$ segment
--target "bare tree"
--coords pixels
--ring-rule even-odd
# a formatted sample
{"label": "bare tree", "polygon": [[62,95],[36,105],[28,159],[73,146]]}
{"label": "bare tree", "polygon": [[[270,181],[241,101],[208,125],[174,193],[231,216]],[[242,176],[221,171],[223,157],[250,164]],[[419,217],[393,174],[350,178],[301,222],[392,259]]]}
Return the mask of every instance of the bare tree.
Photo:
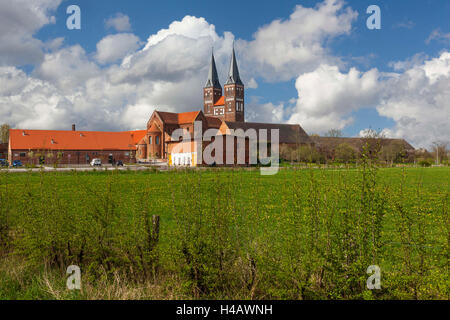
{"label": "bare tree", "polygon": [[9,139],[9,130],[11,129],[10,125],[9,125],[5,123],[0,126],[0,142],[7,143],[8,143]]}
{"label": "bare tree", "polygon": [[325,136],[328,137],[343,137],[343,134],[341,130],[339,129],[330,129],[326,134],[325,132]]}
{"label": "bare tree", "polygon": [[439,165],[443,160],[447,160],[447,156],[448,150],[447,148],[448,142],[436,141],[434,142],[433,143],[433,153],[432,151],[433,156],[436,160],[436,165]]}

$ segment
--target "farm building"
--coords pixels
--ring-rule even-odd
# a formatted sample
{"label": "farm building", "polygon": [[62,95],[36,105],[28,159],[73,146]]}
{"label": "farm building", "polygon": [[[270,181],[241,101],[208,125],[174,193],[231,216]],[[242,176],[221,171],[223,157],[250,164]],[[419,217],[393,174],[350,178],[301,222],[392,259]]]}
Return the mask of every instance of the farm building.
{"label": "farm building", "polygon": [[142,138],[145,134],[145,130],[136,131],[116,132],[76,131],[74,125],[71,131],[10,129],[8,156],[10,163],[15,160],[21,160],[23,164],[87,164],[94,158],[101,158],[103,163],[109,163],[120,160],[124,162],[135,162],[136,145]]}

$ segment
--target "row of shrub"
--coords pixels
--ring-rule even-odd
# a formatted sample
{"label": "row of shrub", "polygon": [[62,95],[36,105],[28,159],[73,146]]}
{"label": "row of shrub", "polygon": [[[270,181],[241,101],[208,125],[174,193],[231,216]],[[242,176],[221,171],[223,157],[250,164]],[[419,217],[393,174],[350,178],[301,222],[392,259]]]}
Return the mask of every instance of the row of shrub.
{"label": "row of shrub", "polygon": [[[359,171],[284,170],[274,177],[263,177],[256,172],[222,169],[203,171],[184,170],[164,173],[152,172],[34,173],[22,174],[0,173],[0,226],[1,254],[5,256],[17,255],[25,258],[28,267],[56,271],[64,279],[67,266],[73,264],[81,266],[84,281],[94,284],[106,277],[118,274],[130,283],[157,282],[168,275],[178,278],[183,296],[188,298],[243,299],[367,299],[415,298],[420,299],[449,297],[448,254],[449,250],[448,185],[438,185],[436,189],[423,188],[422,182],[409,178],[404,169],[400,176],[380,178],[380,172],[369,157],[364,157]],[[366,289],[367,269],[371,265],[379,265],[382,271],[382,289],[373,291]],[[161,217],[160,235],[156,236],[153,221],[154,214]]]}

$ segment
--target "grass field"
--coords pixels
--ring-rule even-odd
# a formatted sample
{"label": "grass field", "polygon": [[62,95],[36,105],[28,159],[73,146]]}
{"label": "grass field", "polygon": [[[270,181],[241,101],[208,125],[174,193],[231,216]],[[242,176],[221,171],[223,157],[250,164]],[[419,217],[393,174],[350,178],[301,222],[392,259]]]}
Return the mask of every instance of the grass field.
{"label": "grass field", "polygon": [[[0,172],[0,299],[351,299],[448,299],[450,295],[449,260],[450,225],[448,214],[450,168],[401,168],[379,169],[373,166],[363,166],[358,169],[286,169],[273,176],[260,176],[259,171],[223,170],[161,172],[15,173]],[[80,266],[82,273],[82,291],[66,290],[66,267],[72,264]],[[371,264],[381,267],[381,290],[366,289],[367,269]],[[152,215],[160,215],[159,240],[152,230]]]}

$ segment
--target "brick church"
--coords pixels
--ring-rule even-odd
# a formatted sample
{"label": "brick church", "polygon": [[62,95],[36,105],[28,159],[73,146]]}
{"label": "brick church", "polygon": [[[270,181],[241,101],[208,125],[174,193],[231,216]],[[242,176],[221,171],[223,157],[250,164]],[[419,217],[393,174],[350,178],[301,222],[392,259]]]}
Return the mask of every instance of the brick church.
{"label": "brick church", "polygon": [[[260,129],[270,130],[279,128],[279,145],[288,145],[293,147],[306,144],[314,144],[300,125],[261,123],[245,122],[245,88],[240,76],[235,52],[233,47],[229,70],[222,89],[219,78],[213,53],[210,62],[208,77],[203,92],[203,111],[199,111],[180,113],[172,113],[155,110],[147,124],[147,135],[138,143],[136,157],[141,160],[148,159],[160,159],[168,161],[169,165],[196,165],[195,141],[172,141],[171,134],[176,129],[182,129],[192,134],[195,121],[201,121],[203,130],[217,129],[217,135],[232,135],[234,130],[241,129],[245,132],[249,129],[255,129],[258,133]],[[181,144],[189,147],[185,149]]]}
{"label": "brick church", "polygon": [[[146,162],[155,160],[177,166],[197,166],[196,143],[194,139],[181,141],[172,139],[172,133],[177,129],[181,129],[193,135],[194,129],[194,124],[197,120],[202,123],[203,132],[209,129],[216,130],[216,135],[227,136],[233,136],[234,130],[241,129],[245,132],[250,129],[254,129],[258,132],[262,129],[279,129],[279,145],[296,146],[314,143],[300,125],[245,122],[245,88],[240,76],[235,52],[233,47],[228,75],[225,80],[223,90],[220,82],[213,53],[211,58],[207,80],[203,92],[203,110],[180,113],[174,113],[155,110],[148,121],[146,130],[119,132],[76,131],[74,125],[70,131],[11,129],[8,156],[10,163],[14,160],[21,160],[24,164],[29,163],[52,164],[58,159],[60,164],[87,164],[91,158],[101,158],[106,163],[121,159],[125,162]],[[203,142],[201,148],[205,148],[210,142]],[[248,150],[246,150],[246,163],[248,163]]]}

